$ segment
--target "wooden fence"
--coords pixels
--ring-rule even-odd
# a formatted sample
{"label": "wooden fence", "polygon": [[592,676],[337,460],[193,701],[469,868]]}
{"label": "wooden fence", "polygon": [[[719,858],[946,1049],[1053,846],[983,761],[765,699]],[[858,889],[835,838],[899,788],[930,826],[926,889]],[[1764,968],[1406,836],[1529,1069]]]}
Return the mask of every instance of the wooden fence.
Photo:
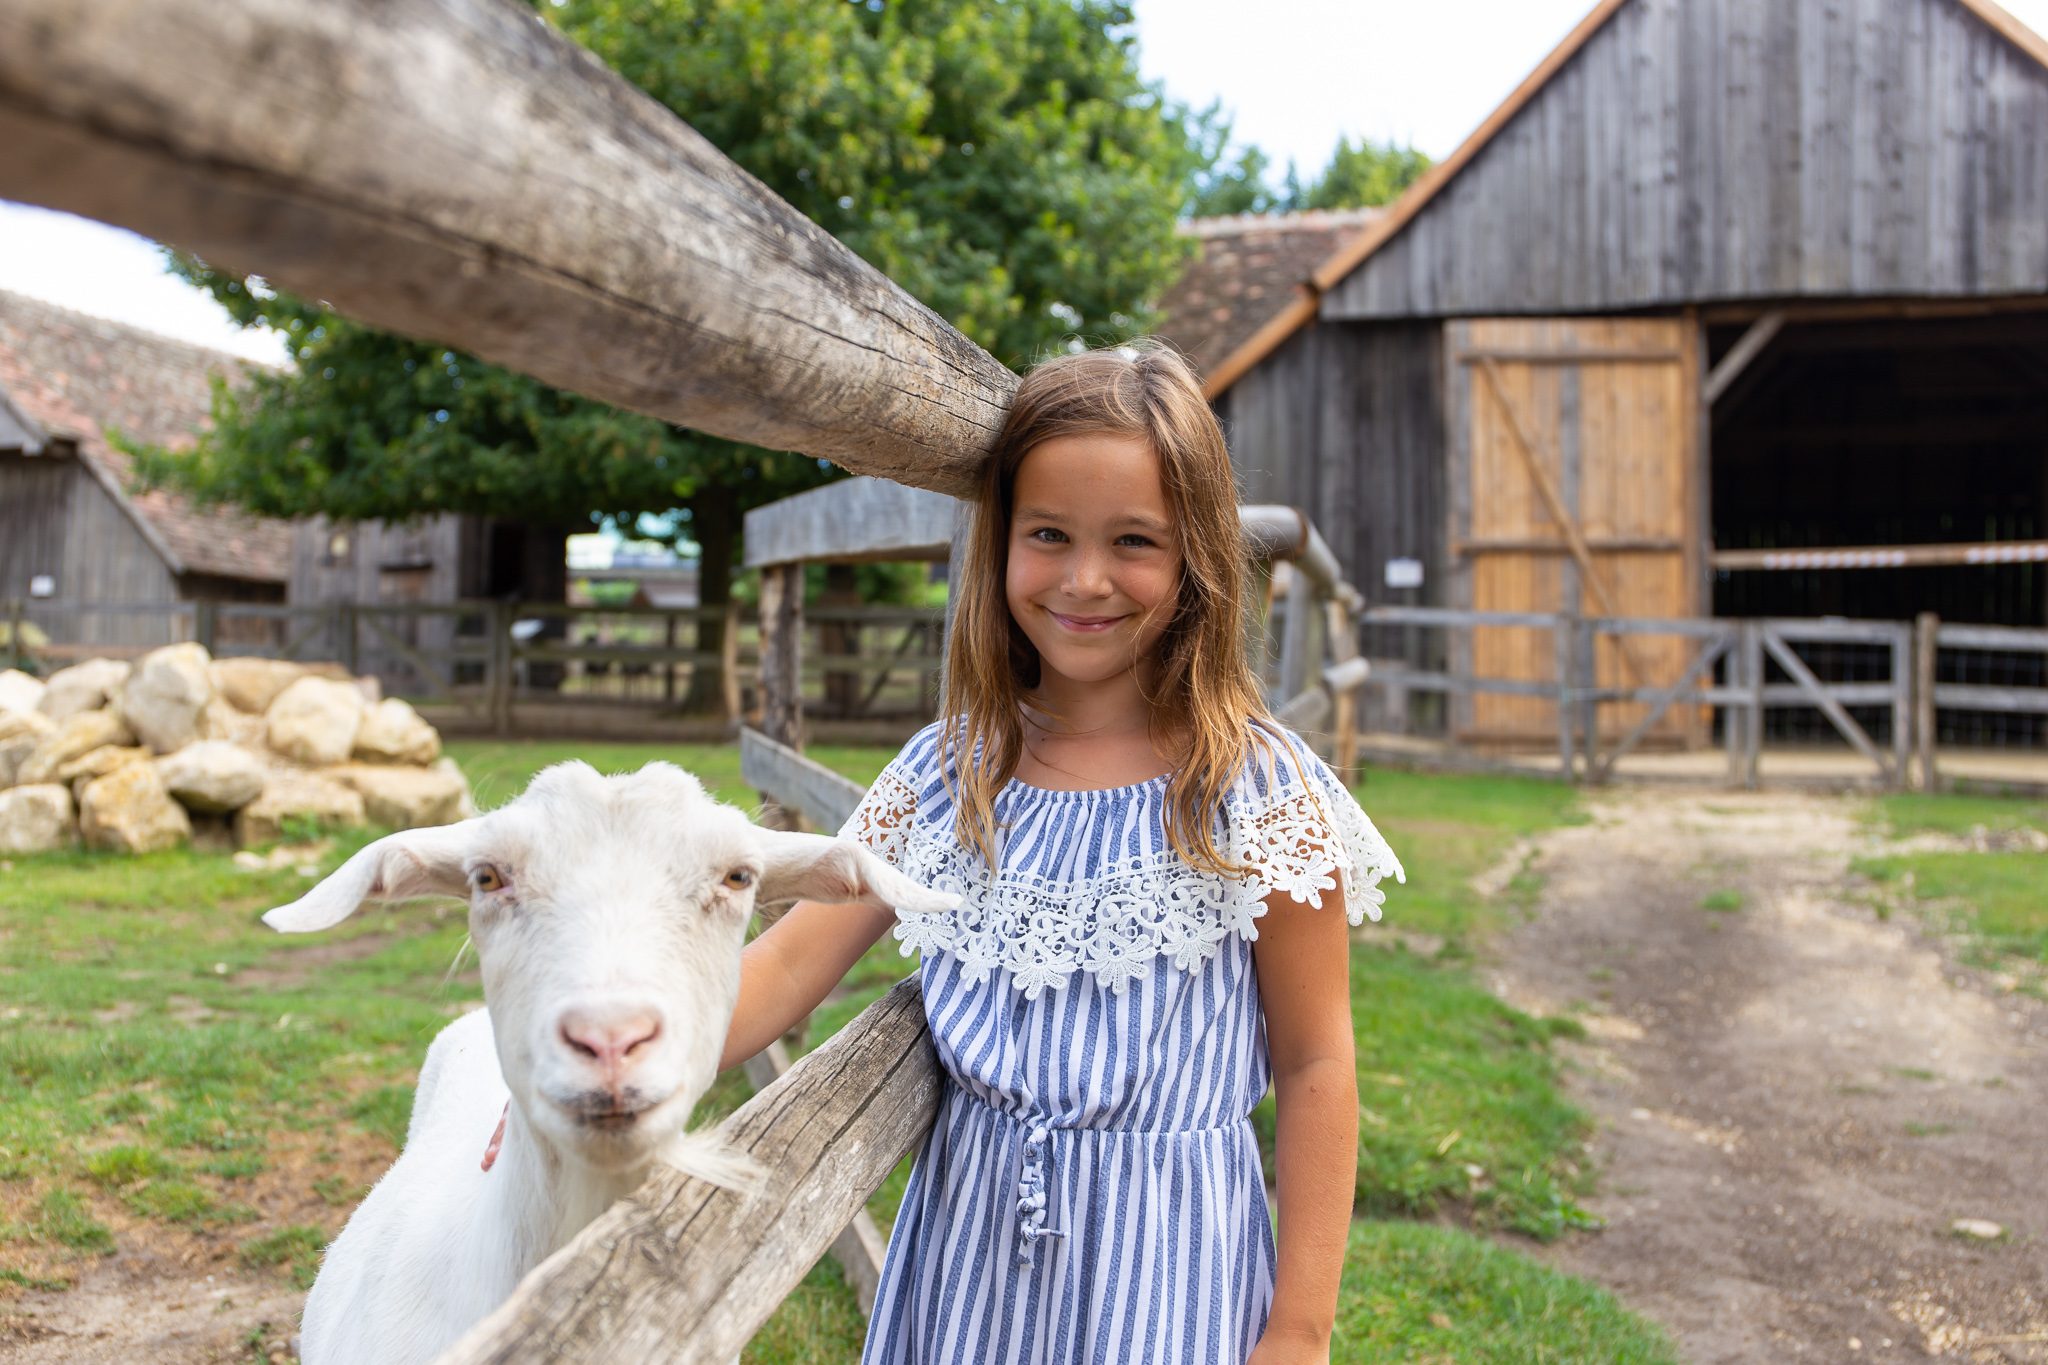
{"label": "wooden fence", "polygon": [[[0,604],[0,619],[35,626],[49,641],[32,645],[33,634],[9,629],[0,658],[46,672],[85,657],[139,653],[155,645],[120,647],[75,642],[93,617],[146,617],[156,624],[155,643],[196,640],[214,654],[336,662],[419,704],[442,728],[457,732],[558,734],[589,729],[609,713],[613,729],[629,728],[681,705],[698,674],[716,674],[714,723],[728,730],[759,709],[759,613],[750,608],[591,607],[485,600],[438,604],[333,604],[305,606],[199,601],[129,604],[15,600]],[[815,641],[796,680],[812,713],[837,722],[870,723],[879,737],[923,724],[935,707],[943,616],[940,609],[861,605],[813,606],[805,616]],[[696,649],[700,625],[715,618],[727,624],[718,650]],[[852,686],[831,687],[834,678],[850,679]]]}
{"label": "wooden fence", "polygon": [[[1605,782],[1680,708],[1697,708],[1703,734],[1717,721],[1726,783],[1751,789],[1760,784],[1769,713],[1801,710],[1818,716],[1834,739],[1861,760],[1864,780],[1891,789],[1946,786],[1938,741],[1941,725],[1973,711],[2048,716],[2048,665],[2013,671],[2032,680],[1993,686],[1939,680],[1969,651],[2048,658],[2048,630],[1946,624],[1928,614],[1911,623],[1798,618],[1650,619],[1380,606],[1359,613],[1364,627],[1418,627],[1455,634],[1507,629],[1548,634],[1554,666],[1550,679],[1491,677],[1450,670],[1417,669],[1400,660],[1375,660],[1364,688],[1381,733],[1364,741],[1370,754],[1410,762],[1441,758],[1447,766],[1531,769],[1496,746],[1463,742],[1451,706],[1435,713],[1442,748],[1432,751],[1379,742],[1408,732],[1415,694],[1520,696],[1547,702],[1555,719],[1555,763],[1547,770],[1571,779]],[[1600,682],[1596,660],[1641,636],[1680,641],[1684,659],[1672,676],[1626,685]],[[1818,652],[1850,645],[1883,662],[1880,677],[1826,678]],[[1445,658],[1472,657],[1471,650],[1444,649]]]}

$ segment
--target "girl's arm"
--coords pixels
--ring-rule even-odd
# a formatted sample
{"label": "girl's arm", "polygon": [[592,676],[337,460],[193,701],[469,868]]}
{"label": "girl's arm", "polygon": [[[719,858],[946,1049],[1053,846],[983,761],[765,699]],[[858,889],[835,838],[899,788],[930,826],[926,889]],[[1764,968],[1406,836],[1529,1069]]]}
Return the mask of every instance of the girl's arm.
{"label": "girl's arm", "polygon": [[1328,1360],[1354,1196],[1357,1162],[1358,1103],[1348,961],[1349,929],[1340,890],[1324,893],[1321,907],[1296,903],[1285,891],[1267,896],[1254,952],[1274,1077],[1277,1107],[1278,1265],[1275,1295],[1266,1330],[1252,1358],[1256,1363]]}
{"label": "girl's arm", "polygon": [[895,917],[891,910],[863,904],[799,902],[745,948],[742,959],[739,998],[719,1064],[720,1071],[753,1057],[817,1007],[853,965],[889,929]]}

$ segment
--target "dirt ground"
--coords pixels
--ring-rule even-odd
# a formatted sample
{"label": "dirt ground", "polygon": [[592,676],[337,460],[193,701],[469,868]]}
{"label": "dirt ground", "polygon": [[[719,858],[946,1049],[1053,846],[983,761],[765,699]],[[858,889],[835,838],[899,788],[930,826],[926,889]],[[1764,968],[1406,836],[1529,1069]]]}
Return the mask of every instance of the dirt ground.
{"label": "dirt ground", "polygon": [[[2048,1163],[2042,1141],[2048,1085],[2048,1009],[1997,975],[1960,967],[1948,946],[1906,915],[1885,920],[1857,895],[1849,860],[1881,848],[1847,801],[1793,794],[1693,795],[1629,789],[1595,800],[1593,823],[1546,835],[1534,853],[1546,885],[1534,915],[1496,945],[1493,984],[1499,994],[1533,1011],[1580,1013],[1589,1037],[1570,1048],[1573,1095],[1597,1118],[1601,1192],[1589,1205],[1608,1226],[1536,1253],[1600,1283],[1669,1329],[1688,1362],[1907,1360],[2048,1361]],[[1988,1219],[2005,1231],[1989,1243],[1954,1231],[1958,1219]],[[1701,904],[1716,893],[1740,892],[1741,908],[1717,913]]]}

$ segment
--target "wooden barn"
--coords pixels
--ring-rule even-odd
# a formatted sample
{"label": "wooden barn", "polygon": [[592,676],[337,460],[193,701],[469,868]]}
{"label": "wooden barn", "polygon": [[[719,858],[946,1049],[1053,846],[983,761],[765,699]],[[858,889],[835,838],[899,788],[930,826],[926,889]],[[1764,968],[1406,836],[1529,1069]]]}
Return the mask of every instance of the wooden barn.
{"label": "wooden barn", "polygon": [[[1244,263],[1260,234],[1243,224],[1197,227],[1202,256],[1164,305],[1167,333],[1197,356],[1252,499],[1309,508],[1350,574],[1374,600],[1476,610],[1646,617],[1912,617],[2031,626],[2048,622],[2048,43],[1985,0],[1604,0],[1452,156],[1384,213],[1319,247],[1316,232],[1270,225],[1263,268]],[[1499,677],[1553,678],[1553,651],[1530,631],[1475,630],[1462,665]],[[1497,694],[1477,697],[1453,727],[1508,741],[1555,733],[1554,702]],[[1662,683],[1678,668],[1680,642],[1644,640],[1599,667]],[[1411,630],[1372,649],[1443,667],[1442,638]],[[1701,739],[1697,713],[1679,711],[1682,738]]]}
{"label": "wooden barn", "polygon": [[232,356],[13,294],[0,291],[0,601],[26,600],[29,620],[46,631],[62,655],[84,649],[129,652],[183,638],[191,622],[152,608],[194,601],[280,603],[285,598],[292,532],[286,523],[197,507],[170,492],[131,492],[129,461],[109,440],[109,432],[172,448],[185,443],[209,417],[211,375],[235,373],[247,363]]}

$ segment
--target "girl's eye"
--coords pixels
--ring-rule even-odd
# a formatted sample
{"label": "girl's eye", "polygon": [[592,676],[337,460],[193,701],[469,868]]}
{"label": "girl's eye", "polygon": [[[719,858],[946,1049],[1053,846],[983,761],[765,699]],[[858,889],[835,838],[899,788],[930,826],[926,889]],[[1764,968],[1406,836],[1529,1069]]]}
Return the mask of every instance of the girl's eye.
{"label": "girl's eye", "polygon": [[1149,538],[1135,533],[1131,533],[1119,538],[1120,543],[1125,543],[1134,547],[1149,548],[1155,543]]}
{"label": "girl's eye", "polygon": [[727,888],[735,890],[742,890],[754,884],[755,874],[751,869],[743,868],[737,868],[728,872],[722,882]]}
{"label": "girl's eye", "polygon": [[470,879],[473,891],[482,894],[490,894],[504,889],[507,883],[503,875],[497,868],[488,865],[477,868],[472,874]]}
{"label": "girl's eye", "polygon": [[1043,527],[1030,532],[1028,538],[1041,543],[1049,544],[1062,542],[1065,538],[1062,532],[1054,528]]}

